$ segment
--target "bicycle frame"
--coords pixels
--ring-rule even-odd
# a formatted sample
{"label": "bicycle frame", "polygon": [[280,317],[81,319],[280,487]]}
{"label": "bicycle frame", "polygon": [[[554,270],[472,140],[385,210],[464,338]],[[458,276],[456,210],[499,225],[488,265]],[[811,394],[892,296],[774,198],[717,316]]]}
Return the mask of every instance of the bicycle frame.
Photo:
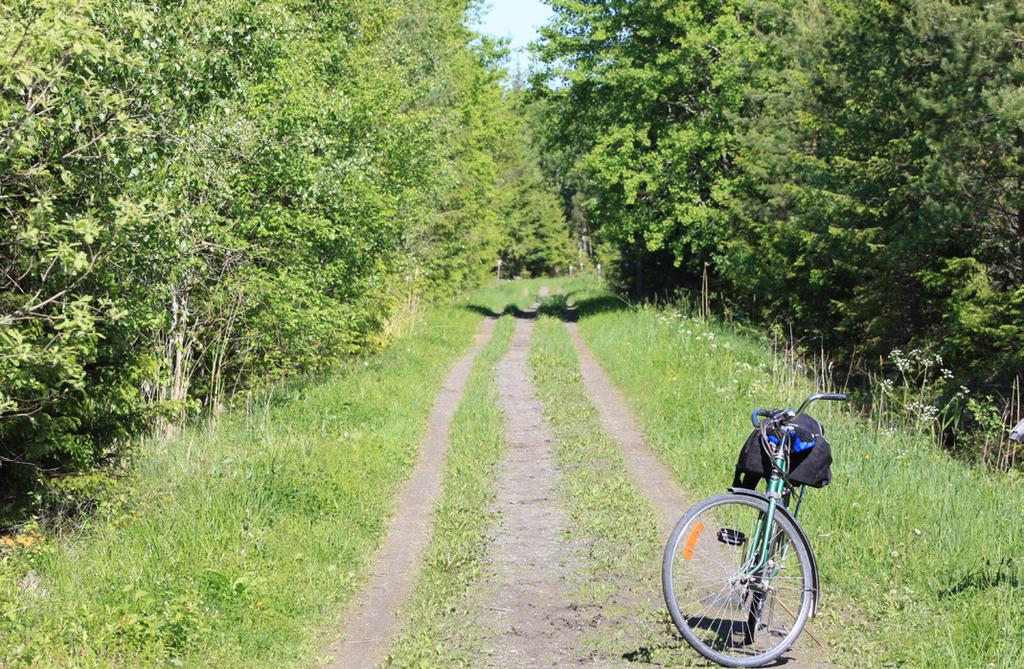
{"label": "bicycle frame", "polygon": [[[802,403],[797,411],[769,412],[762,410],[755,410],[750,418],[756,427],[762,427],[762,434],[765,438],[767,425],[761,426],[759,415],[771,420],[777,440],[773,453],[774,467],[768,480],[766,494],[751,493],[764,499],[768,502],[767,510],[759,515],[755,531],[750,543],[742,571],[751,579],[756,578],[762,581],[761,585],[767,586],[766,582],[775,577],[777,573],[767,573],[773,546],[774,537],[770,537],[768,529],[774,526],[776,513],[783,513],[797,525],[798,530],[802,533],[802,529],[796,522],[795,514],[789,512],[785,500],[787,465],[787,450],[790,446],[791,437],[788,430],[784,429],[782,419],[790,420],[803,413],[808,406],[818,400],[847,400],[846,395],[833,393],[818,393],[810,396]],[[789,550],[789,545],[782,547],[782,552],[779,562],[783,562]],[[814,572],[815,592],[817,589],[817,566],[812,556]],[[797,511],[803,498],[802,490],[797,505]],[[804,534],[803,539],[809,545]],[[782,511],[778,508],[782,503]]]}
{"label": "bicycle frame", "polygon": [[[762,571],[767,565],[771,548],[771,541],[765,528],[773,527],[778,504],[782,501],[785,484],[779,471],[786,472],[786,462],[784,451],[786,444],[786,438],[782,438],[776,451],[775,463],[778,470],[773,472],[768,482],[767,496],[768,500],[768,509],[759,518],[752,538],[743,570],[752,576]],[[751,564],[756,554],[757,560],[756,564]]]}
{"label": "bicycle frame", "polygon": [[[747,643],[751,643],[757,627],[763,618],[766,597],[770,590],[770,583],[778,574],[780,564],[784,564],[789,548],[788,544],[781,546],[781,552],[775,565],[771,563],[770,557],[777,548],[775,536],[770,536],[780,501],[786,509],[783,495],[785,488],[785,482],[783,476],[786,471],[787,460],[785,456],[788,436],[782,431],[778,431],[778,443],[774,453],[775,467],[769,480],[766,497],[768,502],[767,510],[759,514],[754,534],[750,543],[742,572],[746,574],[752,594],[750,602],[751,612],[746,634]],[[815,591],[817,588],[816,565],[813,579]],[[812,616],[816,606],[812,603]]]}

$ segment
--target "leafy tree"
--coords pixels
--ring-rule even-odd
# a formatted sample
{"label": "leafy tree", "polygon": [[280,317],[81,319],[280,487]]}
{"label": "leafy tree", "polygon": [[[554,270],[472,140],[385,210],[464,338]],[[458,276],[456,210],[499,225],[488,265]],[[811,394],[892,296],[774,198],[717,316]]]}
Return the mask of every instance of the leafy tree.
{"label": "leafy tree", "polygon": [[162,421],[169,425],[202,406],[213,410],[233,394],[295,373],[316,372],[353,353],[381,343],[389,321],[410,299],[443,295],[488,277],[512,224],[505,214],[546,195],[540,180],[508,182],[509,173],[531,174],[533,154],[508,149],[508,129],[520,123],[503,91],[493,51],[463,24],[476,5],[465,0],[432,0],[414,5],[394,0],[294,3],[277,0],[187,0],[175,3],[116,0],[13,0],[0,6],[0,270],[0,480],[24,487],[42,474],[67,474],[116,458],[129,437]]}
{"label": "leafy tree", "polygon": [[758,319],[790,321],[802,335],[824,341],[842,361],[877,360],[899,346],[934,350],[962,376],[947,388],[952,397],[964,379],[987,392],[1003,392],[1023,367],[1024,204],[1021,189],[1024,143],[1021,39],[1024,14],[1018,1],[983,3],[943,0],[703,1],[657,0],[552,1],[556,16],[538,45],[547,67],[534,81],[534,93],[552,106],[543,131],[550,169],[557,179],[570,220],[621,250],[627,276],[641,293],[697,286],[707,271],[713,290]]}
{"label": "leafy tree", "polygon": [[604,238],[614,241],[637,267],[648,266],[646,274],[654,287],[667,287],[699,277],[728,232],[729,216],[723,203],[734,187],[736,142],[730,117],[745,107],[745,90],[765,49],[754,33],[759,23],[772,20],[772,15],[743,2],[612,1],[597,3],[554,1],[555,22],[543,31],[541,52],[549,67],[534,84],[552,106],[548,143],[564,150],[573,170],[580,171],[588,184],[587,216]]}

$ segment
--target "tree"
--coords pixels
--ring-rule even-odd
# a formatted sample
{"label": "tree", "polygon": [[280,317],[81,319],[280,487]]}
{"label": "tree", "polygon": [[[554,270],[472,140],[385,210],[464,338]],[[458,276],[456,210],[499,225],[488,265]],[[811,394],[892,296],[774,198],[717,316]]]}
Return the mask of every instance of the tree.
{"label": "tree", "polygon": [[438,297],[474,284],[487,277],[508,234],[512,204],[542,202],[546,192],[538,179],[508,183],[510,173],[532,174],[531,153],[509,149],[506,130],[520,123],[503,93],[494,54],[463,23],[475,5],[464,0],[433,0],[415,5],[394,0],[300,4],[269,0],[231,0],[137,3],[120,0],[15,0],[0,7],[0,270],[0,480],[21,490],[43,475],[74,473],[117,458],[132,436],[163,421],[172,424],[202,408],[214,410],[234,394],[296,374],[321,371],[344,357],[380,344],[388,321],[414,296]]}

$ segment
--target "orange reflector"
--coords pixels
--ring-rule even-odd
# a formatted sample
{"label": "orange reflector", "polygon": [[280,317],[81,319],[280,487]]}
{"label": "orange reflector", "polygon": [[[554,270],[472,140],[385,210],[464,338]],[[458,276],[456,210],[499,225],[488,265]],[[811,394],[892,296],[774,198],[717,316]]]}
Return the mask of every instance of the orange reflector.
{"label": "orange reflector", "polygon": [[698,540],[705,528],[699,520],[691,531],[684,548],[683,556],[684,560],[688,560],[692,559],[695,547]]}

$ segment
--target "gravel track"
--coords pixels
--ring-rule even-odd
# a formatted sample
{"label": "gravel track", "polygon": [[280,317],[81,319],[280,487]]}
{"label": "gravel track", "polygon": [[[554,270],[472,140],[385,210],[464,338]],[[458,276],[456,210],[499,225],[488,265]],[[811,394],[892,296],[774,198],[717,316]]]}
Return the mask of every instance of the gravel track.
{"label": "gravel track", "polygon": [[496,509],[502,518],[489,549],[491,572],[477,590],[474,616],[485,638],[478,666],[497,667],[547,667],[578,666],[578,639],[581,623],[572,603],[572,588],[580,570],[573,552],[564,537],[569,521],[557,491],[561,477],[554,451],[554,438],[544,420],[542,404],[536,398],[527,363],[534,323],[529,312],[517,321],[509,353],[497,366],[497,386],[500,404],[506,416],[507,455],[500,472],[497,487]]}
{"label": "gravel track", "polygon": [[367,583],[353,600],[345,616],[339,639],[328,650],[330,669],[366,669],[377,666],[385,657],[404,622],[399,612],[412,591],[423,553],[429,541],[434,509],[439,498],[451,424],[462,398],[474,360],[492,336],[496,319],[488,318],[482,323],[469,352],[454,364],[444,382],[429,416],[427,429],[412,474],[399,491],[396,508],[383,543],[372,560]]}

